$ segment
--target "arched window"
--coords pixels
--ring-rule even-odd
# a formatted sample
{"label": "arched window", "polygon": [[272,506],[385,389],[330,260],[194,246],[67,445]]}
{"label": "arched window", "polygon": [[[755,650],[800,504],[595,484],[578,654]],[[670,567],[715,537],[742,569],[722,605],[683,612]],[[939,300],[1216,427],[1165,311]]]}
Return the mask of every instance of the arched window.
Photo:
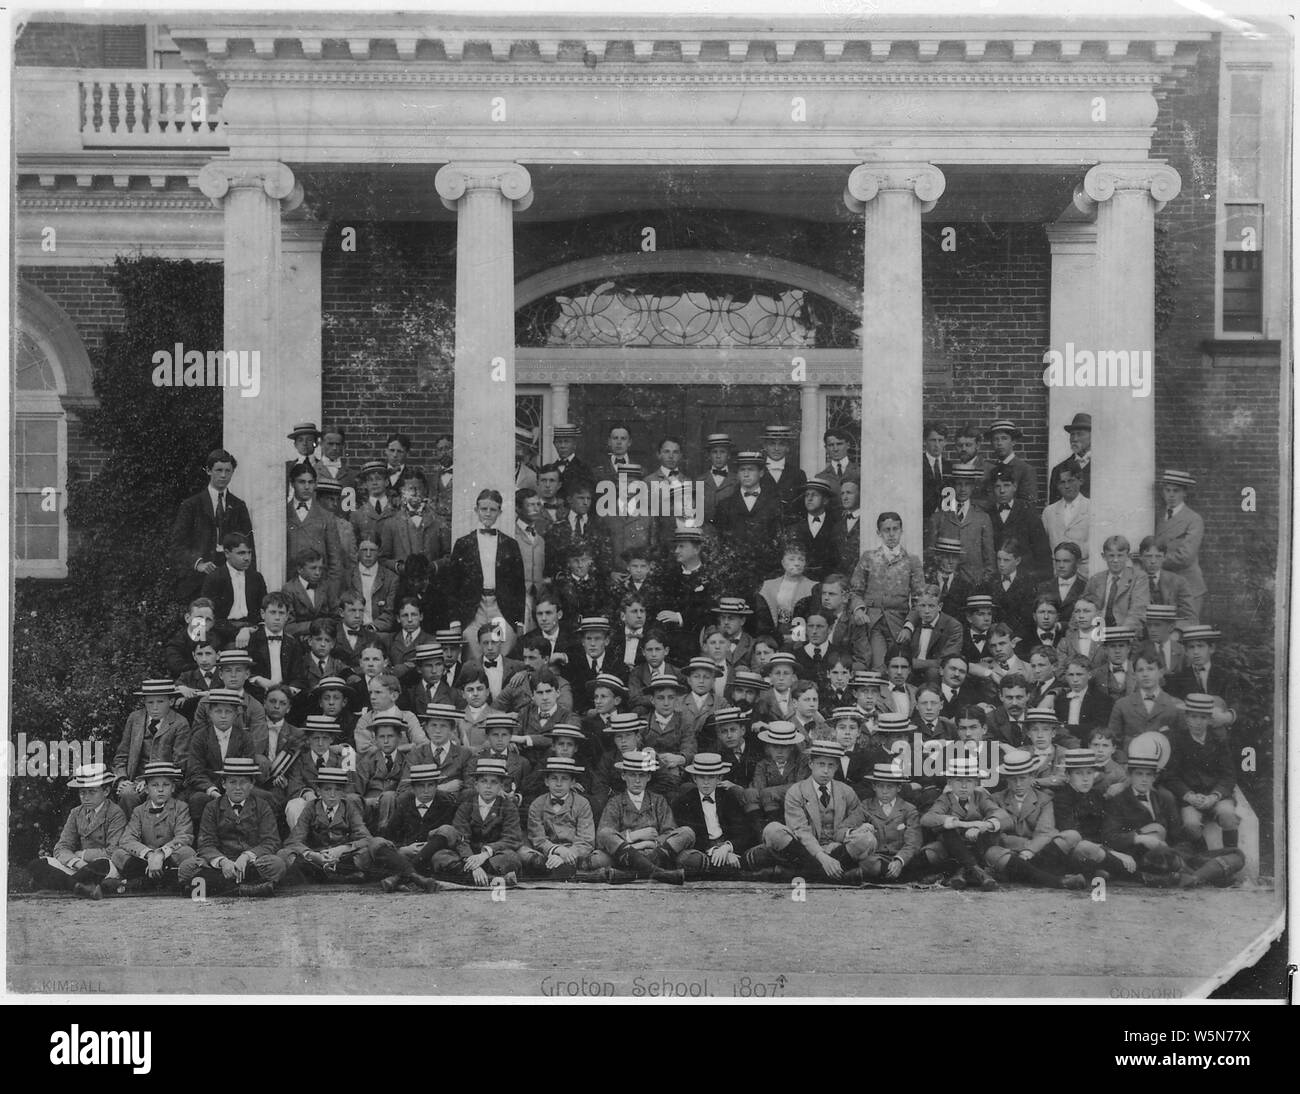
{"label": "arched window", "polygon": [[11,350],[13,394],[11,500],[11,537],[15,576],[59,578],[67,574],[68,531],[65,513],[68,469],[68,409],[93,404],[90,362],[72,321],[47,295],[27,285],[19,285],[17,323],[12,336]]}

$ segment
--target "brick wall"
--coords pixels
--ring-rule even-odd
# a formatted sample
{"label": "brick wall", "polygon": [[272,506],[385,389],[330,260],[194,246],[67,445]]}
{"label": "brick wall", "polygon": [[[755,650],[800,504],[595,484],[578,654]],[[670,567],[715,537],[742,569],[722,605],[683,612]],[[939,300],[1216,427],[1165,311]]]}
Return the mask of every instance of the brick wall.
{"label": "brick wall", "polygon": [[14,47],[15,65],[22,66],[77,67],[90,68],[123,67],[144,67],[146,63],[144,25],[114,26],[51,22],[28,22],[21,30]]}
{"label": "brick wall", "polygon": [[102,345],[104,328],[121,328],[125,320],[120,298],[109,281],[110,267],[27,266],[18,270],[21,280],[42,290],[64,309],[73,321],[92,361]]}

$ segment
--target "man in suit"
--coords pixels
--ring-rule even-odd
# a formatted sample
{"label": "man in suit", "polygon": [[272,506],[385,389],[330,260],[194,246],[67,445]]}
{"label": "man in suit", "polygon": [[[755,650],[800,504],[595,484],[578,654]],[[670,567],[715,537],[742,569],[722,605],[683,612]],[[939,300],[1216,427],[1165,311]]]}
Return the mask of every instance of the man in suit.
{"label": "man in suit", "polygon": [[606,534],[614,572],[625,572],[628,564],[627,551],[648,551],[651,545],[654,520],[649,514],[647,503],[632,494],[644,480],[644,469],[639,463],[628,463],[621,465],[617,481],[616,512],[599,514],[595,518]]}
{"label": "man in suit", "polygon": [[816,741],[808,749],[811,777],[791,785],[785,796],[784,823],[770,823],[763,831],[763,845],[768,853],[763,864],[787,863],[810,877],[860,885],[863,881],[862,864],[876,849],[875,829],[867,823],[861,802],[848,784],[834,779],[844,751],[836,742]]}
{"label": "man in suit", "polygon": [[972,499],[972,490],[982,474],[974,469],[957,467],[952,471],[955,496],[953,510],[941,508],[931,515],[928,530],[927,543],[932,545],[942,538],[960,541],[962,548],[962,556],[958,572],[974,587],[982,586],[995,572],[995,557],[993,528],[988,514],[976,506]]}
{"label": "man in suit", "polygon": [[705,450],[710,465],[702,476],[704,504],[704,520],[709,526],[713,524],[719,502],[735,493],[739,486],[738,474],[731,462],[735,447],[729,435],[725,433],[709,434],[705,441]]}
{"label": "man in suit", "polygon": [[1091,454],[1091,434],[1092,430],[1091,415],[1086,413],[1076,413],[1071,422],[1063,426],[1070,437],[1071,455],[1052,468],[1049,486],[1049,501],[1053,503],[1065,496],[1060,487],[1060,474],[1068,469],[1074,473],[1079,483],[1080,492],[1084,498],[1090,498]]}
{"label": "man in suit", "polygon": [[1058,483],[1061,496],[1047,507],[1042,513],[1042,524],[1049,544],[1054,548],[1064,542],[1071,542],[1080,549],[1079,571],[1086,577],[1088,572],[1086,563],[1090,533],[1090,500],[1081,493],[1082,480],[1077,470],[1071,466],[1065,466],[1060,470]]}
{"label": "man in suit", "polygon": [[383,523],[381,528],[380,556],[383,566],[396,574],[401,572],[406,560],[414,556],[422,556],[428,560],[431,573],[437,573],[438,563],[444,553],[444,528],[427,496],[427,483],[422,472],[415,472],[403,480],[400,496],[400,504],[391,519]]}
{"label": "man in suit", "polygon": [[378,545],[382,542],[383,524],[395,518],[396,508],[388,494],[387,464],[377,460],[364,463],[359,475],[361,492],[357,501],[357,507],[351,517],[355,529],[358,545],[367,538]]}
{"label": "man in suit", "polygon": [[323,581],[325,561],[317,549],[309,546],[302,549],[293,559],[294,573],[279,590],[289,603],[291,620],[285,631],[298,639],[304,639],[312,623],[319,619],[331,619],[336,616],[337,606],[332,585]]}
{"label": "man in suit", "polygon": [[1139,649],[1134,658],[1133,674],[1136,678],[1136,688],[1116,701],[1112,708],[1108,724],[1119,745],[1127,751],[1129,742],[1140,733],[1151,731],[1165,732],[1177,723],[1182,705],[1162,689],[1163,671],[1153,649],[1148,645]]}
{"label": "man in suit", "polygon": [[1221,638],[1221,632],[1206,623],[1186,627],[1181,634],[1188,661],[1184,668],[1169,679],[1168,688],[1170,693],[1181,698],[1193,693],[1213,695],[1222,700],[1225,710],[1217,710],[1212,718],[1213,725],[1221,727],[1233,724],[1235,720],[1237,683],[1233,673],[1212,661],[1216,644]]}
{"label": "man in suit", "polygon": [[545,576],[552,579],[564,571],[570,548],[581,544],[590,548],[597,581],[607,583],[614,568],[614,561],[612,541],[607,526],[592,513],[594,497],[592,484],[580,478],[570,483],[566,490],[568,513],[545,530]]}
{"label": "man in suit", "polygon": [[170,707],[170,699],[177,693],[170,679],[146,679],[135,694],[144,700],[143,708],[135,710],[128,716],[119,746],[113,760],[113,775],[116,780],[115,798],[128,820],[135,808],[146,799],[143,789],[145,765],[154,761],[173,761],[175,754],[175,744],[178,736],[188,737],[190,727],[187,721]]}
{"label": "man in suit", "polygon": [[275,810],[265,798],[258,796],[253,787],[259,772],[256,762],[251,758],[232,753],[221,765],[219,774],[225,785],[224,790],[213,794],[197,826],[196,857],[180,864],[178,878],[182,891],[188,891],[195,877],[202,877],[209,893],[235,891],[236,895],[261,897],[273,895],[275,884],[283,879],[287,866],[277,853],[281,846]]}
{"label": "man in suit", "polygon": [[[676,515],[685,516],[686,505],[693,505],[693,485],[685,473],[683,466],[684,450],[680,438],[666,434],[659,441],[657,447],[657,466],[644,480],[652,513],[656,511],[661,515],[651,517],[651,541],[656,548],[670,543],[678,522]],[[703,514],[694,514],[697,528],[702,526]]]}
{"label": "man in suit", "polygon": [[840,513],[842,524],[843,547],[839,567],[845,574],[851,574],[864,549],[862,517],[860,503],[860,482],[856,471],[849,471],[841,481],[839,489]]}
{"label": "man in suit", "polygon": [[869,624],[859,623],[855,618],[850,587],[850,579],[845,573],[837,572],[827,575],[809,596],[795,603],[794,617],[807,619],[812,612],[819,612],[825,619],[829,628],[829,640],[831,647],[852,653],[855,667],[865,669],[871,662],[872,656]]}
{"label": "man in suit", "polygon": [[1180,630],[1199,623],[1196,600],[1186,579],[1180,575],[1163,570],[1166,551],[1156,536],[1147,536],[1142,541],[1139,548],[1141,571],[1135,578],[1139,584],[1145,582],[1148,588],[1147,601],[1149,606],[1169,605],[1175,608],[1176,629]]}
{"label": "man in suit", "polygon": [[961,653],[964,635],[960,621],[941,612],[938,587],[927,584],[918,595],[915,608],[907,617],[897,635],[896,644],[905,648],[912,662],[912,682],[919,684],[938,677],[940,664],[949,655]]}
{"label": "man in suit", "polygon": [[230,532],[223,539],[223,563],[204,577],[201,596],[212,601],[216,622],[216,635],[224,644],[229,644],[244,630],[250,631],[260,623],[261,604],[268,590],[261,575],[252,569],[252,548],[250,539],[242,533]]}
{"label": "man in suit", "polygon": [[617,477],[622,470],[634,464],[635,460],[631,453],[631,441],[630,430],[624,422],[614,422],[607,435],[608,453],[604,462],[601,466],[601,478]]}
{"label": "man in suit", "polygon": [[398,579],[392,570],[380,564],[381,546],[373,537],[363,537],[358,544],[357,563],[346,571],[341,578],[339,602],[341,606],[346,595],[351,592],[362,598],[361,624],[372,628],[376,633],[390,633],[395,627],[396,594]]}
{"label": "man in suit", "polygon": [[245,503],[230,492],[228,488],[237,465],[235,457],[223,449],[214,449],[206,457],[205,468],[209,481],[205,489],[183,501],[174,520],[170,536],[170,552],[177,574],[177,595],[187,601],[198,595],[205,577],[215,571],[223,553],[222,540],[228,532],[243,532],[253,546],[253,533],[250,514]]}
{"label": "man in suit", "polygon": [[[290,686],[292,692],[301,689],[303,682],[303,645],[286,630],[290,611],[289,600],[280,592],[268,594],[263,603],[263,623],[250,637],[246,653],[251,662],[250,686],[259,694],[273,683],[284,683]],[[236,681],[239,687],[243,687],[243,681]],[[224,651],[229,655],[237,651]],[[221,672],[224,681],[227,675]],[[230,681],[226,686],[235,686]]]}
{"label": "man in suit", "polygon": [[939,591],[941,610],[947,615],[959,620],[964,616],[966,598],[976,590],[959,571],[963,550],[960,539],[943,537],[935,541],[932,547],[934,566],[925,576],[925,583],[936,587]]}
{"label": "man in suit", "polygon": [[261,774],[255,762],[256,750],[253,732],[235,721],[243,705],[243,695],[238,691],[222,688],[209,691],[206,702],[208,724],[196,728],[190,739],[188,753],[185,759],[185,789],[196,826],[200,823],[207,803],[221,796],[223,771],[229,760],[238,757],[247,759],[252,765],[252,776],[254,780]]}
{"label": "man in suit", "polygon": [[476,502],[476,516],[481,527],[455,541],[449,566],[448,593],[453,605],[454,617],[461,623],[470,645],[470,655],[477,654],[477,629],[483,623],[502,618],[509,633],[503,634],[507,648],[512,644],[515,628],[523,624],[525,609],[525,595],[522,556],[514,539],[498,532],[494,526],[502,512],[502,497],[498,491],[487,489],[480,492]]}
{"label": "man in suit", "polygon": [[764,457],[757,451],[740,452],[736,460],[738,487],[735,492],[717,502],[714,514],[714,526],[725,544],[745,565],[750,584],[757,585],[776,567],[783,516],[781,500],[775,487],[763,487]]}
{"label": "man in suit", "polygon": [[709,622],[714,593],[712,579],[701,558],[703,532],[694,528],[681,528],[674,534],[673,541],[677,564],[661,575],[656,587],[656,601],[664,606],[657,614],[655,623],[666,630],[670,644],[670,661],[681,666],[697,654],[700,629]]}
{"label": "man in suit", "polygon": [[923,429],[922,493],[923,499],[923,516],[927,521],[942,505],[947,462],[945,458],[946,431],[942,425],[932,422],[926,422]]}
{"label": "man in suit", "polygon": [[1017,482],[1012,472],[1005,468],[1000,468],[993,474],[992,483],[994,506],[991,514],[995,552],[1008,540],[1014,539],[1020,543],[1024,553],[1023,562],[1037,580],[1049,572],[1051,551],[1040,513],[1021,499],[1016,496]]}
{"label": "man in suit", "polygon": [[1037,511],[1038,498],[1035,472],[1016,451],[1016,446],[1022,435],[1018,428],[1009,420],[1001,419],[992,423],[986,434],[994,453],[993,466],[985,473],[985,488],[990,497],[993,492],[993,476],[999,471],[1006,471],[1012,475],[1017,487],[1016,495]]}
{"label": "man in suit", "polygon": [[693,847],[678,854],[678,864],[688,878],[711,877],[735,877],[741,870],[742,858],[754,843],[753,832],[738,797],[720,790],[720,784],[731,773],[731,765],[718,753],[707,752],[696,754],[684,769],[694,780],[685,784],[672,802],[673,816],[679,826],[690,828],[695,835]]}
{"label": "man in suit", "polygon": [[1017,541],[1008,537],[996,552],[997,575],[986,587],[986,592],[993,597],[995,612],[999,620],[1007,624],[1015,634],[1023,633],[1034,624],[1032,620],[1035,594],[1035,581],[1033,575],[1022,565],[1023,546]]}
{"label": "man in suit", "polygon": [[577,446],[582,434],[581,429],[569,422],[553,426],[552,434],[553,444],[556,455],[554,463],[560,474],[560,488],[565,495],[571,487],[581,480],[593,486],[599,477],[594,470],[576,455]]}
{"label": "man in suit", "polygon": [[602,676],[611,678],[618,681],[621,691],[625,695],[629,668],[609,652],[608,645],[610,629],[609,621],[603,617],[588,617],[582,619],[579,627],[581,651],[574,651],[574,655],[570,658],[564,674],[570,685],[573,698],[579,709],[587,709],[591,689]]}
{"label": "man in suit", "polygon": [[1073,615],[1075,602],[1086,593],[1087,581],[1077,573],[1084,552],[1079,544],[1066,540],[1055,543],[1053,551],[1053,577],[1039,583],[1036,589],[1036,596],[1047,594],[1054,596],[1059,606],[1059,618],[1063,621],[1069,621]]}
{"label": "man in suit", "polygon": [[827,461],[826,466],[817,473],[816,477],[830,484],[835,492],[831,505],[832,510],[839,506],[839,488],[848,476],[852,476],[860,480],[860,469],[858,463],[850,458],[850,448],[852,437],[848,431],[839,427],[833,427],[825,431],[823,438]]}
{"label": "man in suit", "polygon": [[952,720],[963,707],[989,702],[988,691],[981,682],[970,676],[967,659],[960,655],[949,655],[940,665],[939,693],[942,701],[940,716]]}
{"label": "man in suit", "polygon": [[317,474],[318,482],[328,480],[338,484],[342,496],[344,491],[351,489],[354,503],[359,500],[356,496],[357,484],[357,476],[347,465],[344,458],[346,435],[342,427],[332,426],[323,431],[321,438],[320,454],[309,457]]}
{"label": "man in suit", "polygon": [[1196,480],[1186,472],[1170,470],[1162,475],[1161,486],[1165,506],[1157,515],[1155,537],[1165,549],[1164,569],[1186,579],[1189,588],[1192,609],[1198,620],[1203,609],[1207,589],[1199,562],[1199,552],[1204,535],[1204,522],[1201,516],[1186,506],[1187,491],[1196,485]]}
{"label": "man in suit", "polygon": [[1078,655],[1074,655],[1064,662],[1059,674],[1065,683],[1065,688],[1057,693],[1053,702],[1053,708],[1058,722],[1070,728],[1083,745],[1087,745],[1090,730],[1096,726],[1108,725],[1113,702],[1103,687],[1091,680],[1092,668],[1088,658]]}
{"label": "man in suit", "polygon": [[333,515],[315,500],[316,473],[308,462],[295,465],[292,472],[293,499],[286,505],[287,532],[286,541],[286,573],[294,573],[295,561],[303,550],[309,547],[319,551],[324,562],[324,578],[333,588],[341,575],[343,567],[342,549]]}
{"label": "man in suit", "polygon": [[[955,482],[964,476],[973,479],[971,499],[977,507],[987,512],[988,498],[984,488],[984,478],[994,467],[993,462],[983,456],[980,450],[983,432],[976,424],[966,424],[957,434],[955,439],[957,455],[950,465],[949,473]],[[966,476],[957,475],[959,471],[966,472]]]}
{"label": "man in suit", "polygon": [[1142,624],[1149,595],[1148,582],[1138,582],[1131,562],[1129,541],[1123,535],[1111,535],[1103,543],[1103,555],[1106,568],[1088,579],[1085,595],[1099,606],[1106,627],[1119,626],[1136,630]]}
{"label": "man in suit", "polygon": [[794,508],[794,502],[799,496],[806,478],[805,472],[792,466],[789,455],[795,433],[791,427],[779,425],[769,425],[763,433],[764,467],[761,482],[763,488],[770,491],[779,502],[783,517]]}
{"label": "man in suit", "polygon": [[806,555],[806,573],[811,580],[818,581],[837,568],[843,551],[844,541],[841,521],[831,513],[830,501],[838,493],[831,484],[817,477],[804,483],[802,491],[804,514],[786,526],[786,539],[803,547]]}

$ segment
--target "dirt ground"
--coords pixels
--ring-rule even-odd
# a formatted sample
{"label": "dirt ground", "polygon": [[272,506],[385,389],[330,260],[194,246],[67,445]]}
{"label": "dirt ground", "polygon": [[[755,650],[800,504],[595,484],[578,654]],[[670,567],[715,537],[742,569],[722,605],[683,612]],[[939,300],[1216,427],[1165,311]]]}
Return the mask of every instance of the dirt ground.
{"label": "dirt ground", "polygon": [[11,896],[8,903],[8,985],[16,993],[259,993],[477,995],[483,994],[585,997],[755,998],[809,996],[1039,996],[1150,999],[1193,998],[1275,921],[1281,902],[1271,890],[1251,888],[1184,892],[1111,887],[1104,902],[1087,892],[840,889],[725,884],[676,889],[646,884],[619,887],[577,886],[486,892],[387,895],[374,890],[298,889],[264,900],[121,897],[96,903],[51,895]]}

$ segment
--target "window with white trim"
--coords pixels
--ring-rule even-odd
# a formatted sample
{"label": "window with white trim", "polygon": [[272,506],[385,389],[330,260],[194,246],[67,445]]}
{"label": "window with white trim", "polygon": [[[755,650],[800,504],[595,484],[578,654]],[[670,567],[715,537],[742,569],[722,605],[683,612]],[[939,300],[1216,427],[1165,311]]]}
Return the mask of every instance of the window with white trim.
{"label": "window with white trim", "polygon": [[30,331],[16,330],[13,347],[14,379],[14,407],[12,457],[12,508],[11,527],[14,568],[16,577],[66,577],[67,546],[66,499],[67,443],[66,416],[59,396],[65,394],[64,378],[51,349]]}

